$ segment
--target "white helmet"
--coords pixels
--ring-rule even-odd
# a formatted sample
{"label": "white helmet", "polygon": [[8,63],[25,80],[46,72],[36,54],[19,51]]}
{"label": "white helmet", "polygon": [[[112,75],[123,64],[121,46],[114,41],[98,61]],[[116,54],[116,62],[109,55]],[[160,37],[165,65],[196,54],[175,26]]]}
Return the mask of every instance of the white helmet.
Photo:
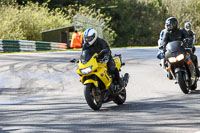
{"label": "white helmet", "polygon": [[93,28],[89,28],[84,31],[83,39],[84,37],[84,42],[90,44],[88,45],[93,45],[94,43],[97,39],[97,31]]}
{"label": "white helmet", "polygon": [[192,24],[190,22],[186,22],[185,24],[185,28],[187,31],[191,30],[191,28]]}

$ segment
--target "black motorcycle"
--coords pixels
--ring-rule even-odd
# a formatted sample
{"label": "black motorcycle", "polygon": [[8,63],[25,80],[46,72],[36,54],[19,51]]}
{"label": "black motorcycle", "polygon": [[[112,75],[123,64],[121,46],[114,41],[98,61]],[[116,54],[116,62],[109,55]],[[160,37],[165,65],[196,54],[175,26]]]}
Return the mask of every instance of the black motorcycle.
{"label": "black motorcycle", "polygon": [[190,52],[191,48],[189,47],[188,47],[187,43],[179,41],[172,41],[174,42],[169,42],[166,47],[166,51],[164,56],[166,61],[165,63],[166,69],[168,73],[168,78],[170,79],[174,79],[177,81],[174,83],[178,83],[183,93],[187,94],[189,91],[190,90],[195,90],[197,87],[197,82],[198,78],[196,72],[195,66],[191,58],[191,56]]}

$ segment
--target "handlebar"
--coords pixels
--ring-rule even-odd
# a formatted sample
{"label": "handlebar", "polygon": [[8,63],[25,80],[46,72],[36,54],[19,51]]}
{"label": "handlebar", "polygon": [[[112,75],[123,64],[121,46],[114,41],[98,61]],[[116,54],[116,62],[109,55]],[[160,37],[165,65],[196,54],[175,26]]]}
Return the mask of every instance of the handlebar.
{"label": "handlebar", "polygon": [[104,61],[103,60],[103,59],[97,59],[97,62],[100,63],[108,63]]}

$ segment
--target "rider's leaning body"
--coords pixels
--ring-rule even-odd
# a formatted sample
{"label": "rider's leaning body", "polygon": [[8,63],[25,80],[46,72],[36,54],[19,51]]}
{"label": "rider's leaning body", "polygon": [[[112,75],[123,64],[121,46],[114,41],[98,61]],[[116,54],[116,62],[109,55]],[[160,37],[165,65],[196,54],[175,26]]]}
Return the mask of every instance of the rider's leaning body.
{"label": "rider's leaning body", "polygon": [[[187,39],[187,34],[181,29],[178,28],[178,22],[176,18],[172,17],[171,17],[167,19],[165,23],[165,27],[167,28],[166,32],[164,32],[163,38],[161,42],[162,48],[163,48],[163,52],[164,54],[166,50],[166,46],[169,42],[176,41],[183,41],[186,37]],[[190,54],[191,56],[196,68],[197,75],[199,78],[200,74],[198,67],[198,61],[197,56],[191,53]]]}
{"label": "rider's leaning body", "polygon": [[84,42],[82,50],[84,51],[85,50],[89,50],[91,54],[97,53],[98,55],[102,50],[107,49],[107,52],[105,52],[99,57],[97,57],[103,60],[103,61],[107,63],[108,71],[110,74],[114,74],[115,76],[115,78],[118,82],[121,87],[124,86],[124,82],[123,81],[120,77],[119,71],[118,70],[115,65],[115,63],[112,57],[110,48],[109,47],[105,40],[101,39],[102,38],[97,37],[97,32],[94,28],[90,28],[86,30],[85,31],[83,37],[84,38]]}

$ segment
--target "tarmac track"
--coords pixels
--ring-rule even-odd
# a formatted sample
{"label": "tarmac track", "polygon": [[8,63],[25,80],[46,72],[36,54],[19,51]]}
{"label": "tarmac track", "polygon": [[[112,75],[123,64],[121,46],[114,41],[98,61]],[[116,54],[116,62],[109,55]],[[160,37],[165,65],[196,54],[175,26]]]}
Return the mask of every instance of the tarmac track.
{"label": "tarmac track", "polygon": [[[200,96],[199,83],[196,91],[193,91],[186,95],[182,93],[178,85],[167,79],[165,72],[159,67],[159,60],[155,57],[157,52],[157,48],[140,48],[136,49],[113,49],[113,54],[117,54],[121,53],[126,64],[122,69],[122,74],[126,72],[130,73],[130,80],[127,89],[127,99],[124,105],[118,106],[112,102],[104,104],[99,112],[91,110],[84,99],[83,90],[83,85],[79,82],[80,78],[76,73],[77,63],[70,63],[70,60],[74,58],[78,59],[80,52],[66,52],[44,53],[20,54],[0,55],[0,115],[0,132],[6,133],[31,132],[62,132],[130,132],[175,133],[195,133],[200,131]],[[197,47],[197,56],[198,55],[200,49]]]}

